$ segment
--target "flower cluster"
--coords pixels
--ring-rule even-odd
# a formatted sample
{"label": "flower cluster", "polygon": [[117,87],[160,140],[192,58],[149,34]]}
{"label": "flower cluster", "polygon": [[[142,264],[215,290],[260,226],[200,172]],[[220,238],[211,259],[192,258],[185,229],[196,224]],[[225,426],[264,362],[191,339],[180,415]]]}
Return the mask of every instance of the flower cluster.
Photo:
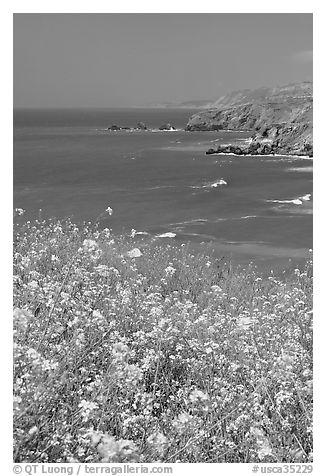
{"label": "flower cluster", "polygon": [[53,220],[16,225],[14,246],[14,430],[16,462],[249,462],[306,462],[312,459],[312,266],[310,261],[285,279],[273,275],[261,276],[252,268],[230,272],[229,266],[207,252],[193,254],[188,246],[161,245],[133,232],[129,236],[113,237],[110,230],[87,224],[77,226],[69,221],[63,222]]}

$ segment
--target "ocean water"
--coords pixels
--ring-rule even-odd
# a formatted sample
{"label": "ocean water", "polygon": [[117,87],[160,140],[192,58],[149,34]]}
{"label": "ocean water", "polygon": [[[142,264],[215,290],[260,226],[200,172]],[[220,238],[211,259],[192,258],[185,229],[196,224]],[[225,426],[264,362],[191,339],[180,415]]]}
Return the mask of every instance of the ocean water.
{"label": "ocean water", "polygon": [[[145,233],[144,240],[168,233],[167,237],[155,238],[173,243],[190,242],[196,249],[204,246],[213,249],[217,254],[232,258],[237,264],[253,261],[261,268],[286,268],[304,261],[312,247],[312,201],[313,185],[312,160],[295,157],[241,157],[229,155],[206,155],[205,151],[216,144],[246,140],[251,134],[247,132],[187,132],[183,130],[188,118],[194,111],[166,109],[136,109],[58,110],[14,110],[14,207],[25,208],[26,214],[17,220],[52,217],[70,217],[77,222],[95,220],[109,205],[114,211],[112,216],[103,214],[100,220],[101,226],[110,228],[116,233],[129,233],[132,228]],[[124,131],[113,132],[106,130],[109,125],[134,126],[141,120],[150,127],[157,128],[168,121],[179,130],[171,132],[149,131],[134,132]]]}

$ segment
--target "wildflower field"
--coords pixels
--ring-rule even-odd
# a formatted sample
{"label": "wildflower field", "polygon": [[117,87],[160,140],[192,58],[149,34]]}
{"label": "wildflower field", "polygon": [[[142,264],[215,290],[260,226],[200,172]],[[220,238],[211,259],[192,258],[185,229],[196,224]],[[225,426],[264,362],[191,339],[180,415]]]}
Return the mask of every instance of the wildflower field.
{"label": "wildflower field", "polygon": [[260,277],[254,268],[232,270],[228,264],[204,253],[192,254],[188,246],[166,244],[168,240],[147,242],[133,230],[130,236],[113,237],[108,229],[101,230],[91,223],[78,226],[68,221],[38,221],[14,227],[14,462],[215,462],[312,462],[312,262],[284,278]]}

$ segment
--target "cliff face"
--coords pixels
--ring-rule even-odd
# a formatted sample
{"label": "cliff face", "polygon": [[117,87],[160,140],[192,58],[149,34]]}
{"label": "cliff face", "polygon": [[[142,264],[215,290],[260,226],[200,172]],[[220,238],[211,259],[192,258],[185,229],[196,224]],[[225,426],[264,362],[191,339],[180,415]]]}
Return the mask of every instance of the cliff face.
{"label": "cliff face", "polygon": [[190,131],[199,130],[209,131],[222,129],[241,130],[254,130],[253,141],[258,141],[270,144],[273,151],[281,153],[312,153],[312,130],[313,108],[312,83],[306,82],[279,88],[261,88],[253,91],[243,90],[224,96],[215,102],[213,107],[195,114],[189,119],[186,129]]}

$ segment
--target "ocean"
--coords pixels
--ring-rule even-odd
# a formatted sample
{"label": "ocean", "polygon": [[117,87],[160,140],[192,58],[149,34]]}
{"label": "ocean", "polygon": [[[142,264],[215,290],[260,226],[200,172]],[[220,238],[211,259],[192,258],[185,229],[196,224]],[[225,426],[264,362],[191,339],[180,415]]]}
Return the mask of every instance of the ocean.
{"label": "ocean", "polygon": [[[143,240],[156,238],[171,243],[191,243],[195,249],[211,249],[214,253],[231,259],[238,264],[253,262],[261,269],[286,269],[304,262],[312,246],[312,205],[313,183],[312,160],[298,157],[266,156],[244,157],[228,155],[206,155],[205,151],[216,144],[234,141],[246,141],[250,132],[187,132],[183,130],[189,117],[196,111],[184,109],[58,109],[34,110],[20,109],[14,111],[14,174],[13,195],[14,207],[26,209],[25,215],[14,219],[20,221],[52,217],[62,218],[69,217],[77,223],[94,220],[101,215],[100,225],[111,229],[116,233],[129,233],[133,229],[143,233]],[[141,121],[156,131],[107,131],[110,125],[134,126]],[[158,131],[158,126],[170,122],[177,131]],[[109,205],[113,210],[112,216],[103,213]]]}

